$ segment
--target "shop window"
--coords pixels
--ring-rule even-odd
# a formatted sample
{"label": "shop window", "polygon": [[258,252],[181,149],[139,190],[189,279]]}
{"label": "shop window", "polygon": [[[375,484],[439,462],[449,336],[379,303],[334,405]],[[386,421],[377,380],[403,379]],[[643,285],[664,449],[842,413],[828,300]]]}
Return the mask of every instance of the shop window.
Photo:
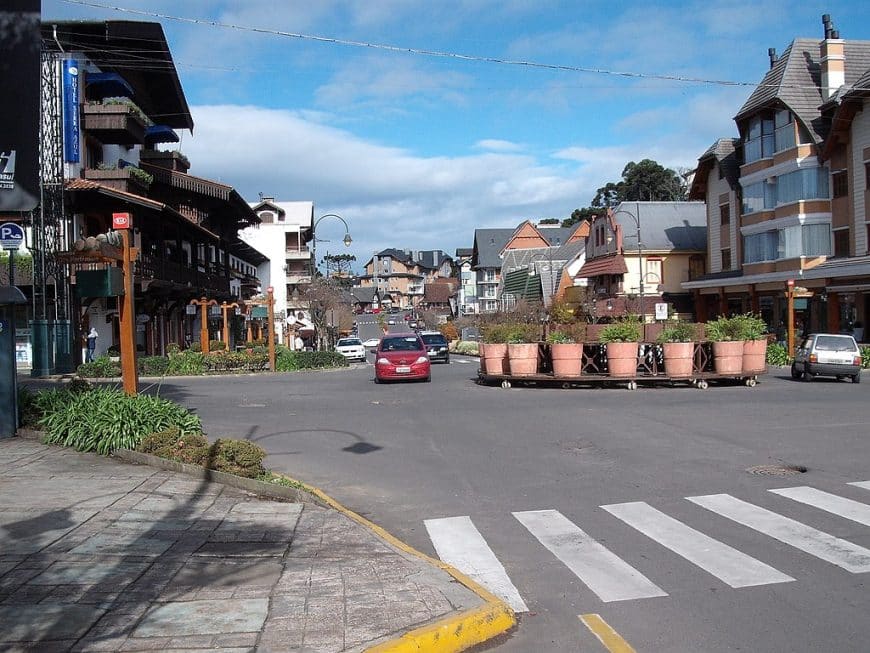
{"label": "shop window", "polygon": [[847,171],[843,170],[832,173],[832,197],[837,198],[848,197],[848,180]]}

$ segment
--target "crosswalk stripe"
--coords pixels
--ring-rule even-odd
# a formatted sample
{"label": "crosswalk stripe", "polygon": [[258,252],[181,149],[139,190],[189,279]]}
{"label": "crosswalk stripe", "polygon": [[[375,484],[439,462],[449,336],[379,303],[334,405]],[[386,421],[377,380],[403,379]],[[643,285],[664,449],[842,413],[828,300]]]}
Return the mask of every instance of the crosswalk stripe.
{"label": "crosswalk stripe", "polygon": [[870,481],[862,481],[860,482],[856,482],[848,483],[851,485],[865,489],[870,490]]}
{"label": "crosswalk stripe", "polygon": [[870,571],[870,551],[864,548],[763,508],[746,502],[726,494],[686,497],[689,501],[755,530],[853,573],[860,573]]}
{"label": "crosswalk stripe", "polygon": [[528,608],[508,576],[504,568],[468,516],[424,520],[424,523],[434,547],[440,559],[455,567],[482,585],[494,594],[508,603],[514,612],[527,612]]}
{"label": "crosswalk stripe", "polygon": [[732,587],[736,588],[794,581],[792,577],[784,574],[766,564],[755,559],[690,527],[643,502],[626,503],[600,506],[605,510],[655,541],[693,563]]}
{"label": "crosswalk stripe", "polygon": [[870,527],[870,505],[805,486],[791,488],[771,489],[770,492],[820,509]]}
{"label": "crosswalk stripe", "polygon": [[607,602],[664,596],[668,595],[642,574],[588,535],[556,510],[540,510],[536,511],[513,512],[514,517],[523,524],[536,539],[562,562],[603,601]]}

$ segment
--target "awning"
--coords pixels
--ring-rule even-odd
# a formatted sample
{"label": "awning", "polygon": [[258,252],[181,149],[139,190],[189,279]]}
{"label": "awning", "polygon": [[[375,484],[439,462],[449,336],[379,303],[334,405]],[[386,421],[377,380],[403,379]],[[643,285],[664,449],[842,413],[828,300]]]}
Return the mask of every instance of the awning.
{"label": "awning", "polygon": [[618,275],[625,274],[628,270],[624,258],[621,254],[597,258],[586,262],[575,277],[588,278],[606,275]]}
{"label": "awning", "polygon": [[179,138],[176,132],[169,126],[160,124],[162,125],[152,125],[146,128],[145,135],[145,143],[149,145],[157,143],[174,143],[179,142]]}
{"label": "awning", "polygon": [[86,76],[86,91],[88,96],[93,99],[102,99],[108,97],[119,97],[134,98],[134,93],[133,88],[120,74],[111,72],[88,72]]}

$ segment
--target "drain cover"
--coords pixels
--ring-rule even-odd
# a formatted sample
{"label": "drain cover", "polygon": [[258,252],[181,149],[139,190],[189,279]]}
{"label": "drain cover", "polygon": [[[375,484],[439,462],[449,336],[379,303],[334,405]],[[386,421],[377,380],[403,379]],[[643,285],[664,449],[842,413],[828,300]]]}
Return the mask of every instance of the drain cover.
{"label": "drain cover", "polygon": [[766,465],[758,465],[747,468],[746,471],[751,474],[777,476],[785,476],[799,474],[807,472],[807,468],[803,466],[795,465],[771,464]]}

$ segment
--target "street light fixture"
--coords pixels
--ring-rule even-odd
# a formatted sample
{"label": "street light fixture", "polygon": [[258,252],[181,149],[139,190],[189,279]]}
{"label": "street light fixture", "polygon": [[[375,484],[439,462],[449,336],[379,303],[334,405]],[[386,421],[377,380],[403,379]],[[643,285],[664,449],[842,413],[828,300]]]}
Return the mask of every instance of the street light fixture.
{"label": "street light fixture", "polygon": [[347,223],[342,217],[336,214],[326,214],[319,217],[312,225],[312,243],[313,271],[314,273],[317,269],[316,246],[317,241],[316,232],[317,225],[324,219],[329,217],[336,218],[341,221],[345,228],[345,234],[343,240],[344,245],[347,247],[351,246],[352,240]]}
{"label": "street light fixture", "polygon": [[613,216],[621,213],[630,216],[636,227],[636,236],[638,252],[640,280],[639,281],[639,293],[642,321],[646,323],[646,313],[644,301],[644,279],[643,246],[641,238],[641,229],[639,203],[635,203],[636,215],[625,209],[620,209],[612,213]]}

